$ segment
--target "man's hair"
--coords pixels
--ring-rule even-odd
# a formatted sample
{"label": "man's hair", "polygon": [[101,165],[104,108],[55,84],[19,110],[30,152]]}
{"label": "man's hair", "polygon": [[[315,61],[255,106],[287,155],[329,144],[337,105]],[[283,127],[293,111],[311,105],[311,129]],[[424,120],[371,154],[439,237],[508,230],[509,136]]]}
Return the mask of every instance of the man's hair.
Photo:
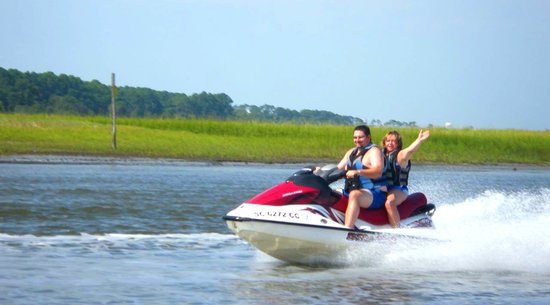
{"label": "man's hair", "polygon": [[370,128],[366,125],[359,125],[355,127],[354,130],[355,131],[360,130],[358,131],[363,131],[365,135],[365,136],[369,136],[371,135],[370,130]]}

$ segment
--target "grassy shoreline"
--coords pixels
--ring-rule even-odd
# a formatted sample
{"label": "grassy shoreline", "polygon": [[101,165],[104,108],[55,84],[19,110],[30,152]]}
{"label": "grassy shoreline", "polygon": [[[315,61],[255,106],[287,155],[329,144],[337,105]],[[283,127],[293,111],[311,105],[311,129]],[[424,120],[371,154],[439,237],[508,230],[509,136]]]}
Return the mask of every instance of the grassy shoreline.
{"label": "grassy shoreline", "polygon": [[[219,162],[292,163],[336,163],[346,150],[353,145],[351,137],[353,126],[303,125],[205,120],[143,118],[120,118],[117,123],[117,150],[111,149],[111,127],[110,118],[48,115],[0,114],[0,155],[62,155],[128,158],[163,158],[192,161]],[[415,163],[428,164],[476,164],[493,165],[506,164],[550,166],[550,131],[448,129],[433,128],[429,139],[414,156]],[[403,134],[405,146],[411,143],[418,135],[418,128],[397,128]],[[373,138],[377,144],[385,133],[395,128],[372,127]]]}

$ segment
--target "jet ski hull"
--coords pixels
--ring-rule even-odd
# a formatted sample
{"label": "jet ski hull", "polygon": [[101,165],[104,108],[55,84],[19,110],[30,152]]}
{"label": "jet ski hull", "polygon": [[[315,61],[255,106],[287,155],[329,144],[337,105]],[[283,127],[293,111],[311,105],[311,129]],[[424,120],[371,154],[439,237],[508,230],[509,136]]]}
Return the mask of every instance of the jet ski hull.
{"label": "jet ski hull", "polygon": [[235,234],[259,250],[271,256],[286,262],[301,264],[317,264],[326,263],[344,252],[347,246],[345,242],[348,231],[344,229],[340,229],[316,227],[299,224],[285,223],[279,223],[270,221],[246,220],[230,219],[226,218],[227,225]]}
{"label": "jet ski hull", "polygon": [[[333,265],[342,263],[348,249],[354,246],[363,245],[369,242],[401,238],[422,238],[413,234],[401,232],[401,230],[390,229],[383,227],[372,229],[353,230],[325,219],[325,225],[311,223],[322,223],[323,218],[315,214],[311,213],[307,219],[310,223],[300,222],[293,222],[271,219],[261,219],[226,215],[224,219],[229,229],[242,239],[259,250],[271,256],[286,262],[307,265],[329,264]],[[432,221],[425,215],[419,215],[409,218],[408,223],[428,223]],[[302,210],[301,219],[307,218],[302,214],[311,212]],[[285,212],[289,215],[297,212]],[[261,214],[256,210],[254,214]],[[284,215],[285,211],[278,214]]]}

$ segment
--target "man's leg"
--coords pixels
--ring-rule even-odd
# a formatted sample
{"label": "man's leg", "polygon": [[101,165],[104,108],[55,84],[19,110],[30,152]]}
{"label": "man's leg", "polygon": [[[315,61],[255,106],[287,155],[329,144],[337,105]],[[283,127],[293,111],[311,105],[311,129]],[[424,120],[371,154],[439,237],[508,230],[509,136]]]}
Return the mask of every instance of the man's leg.
{"label": "man's leg", "polygon": [[355,223],[357,219],[359,214],[360,208],[368,208],[371,204],[373,200],[373,197],[370,191],[362,189],[363,190],[354,190],[350,192],[349,197],[348,204],[345,215],[345,226],[353,229],[355,227]]}

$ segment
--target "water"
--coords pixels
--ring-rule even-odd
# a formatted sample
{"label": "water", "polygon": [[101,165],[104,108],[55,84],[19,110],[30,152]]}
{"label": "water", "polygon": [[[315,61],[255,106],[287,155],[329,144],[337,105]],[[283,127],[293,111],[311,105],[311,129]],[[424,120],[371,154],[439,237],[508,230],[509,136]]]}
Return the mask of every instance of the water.
{"label": "water", "polygon": [[[337,268],[312,268],[289,265],[262,254],[231,234],[221,219],[225,213],[256,193],[287,178],[299,165],[216,164],[167,161],[99,159],[52,157],[17,158],[18,163],[0,163],[0,304],[211,304],[215,303],[254,304],[548,304],[550,300],[550,174],[549,168],[474,167],[415,166],[410,178],[412,191],[424,191],[430,201],[437,205],[434,234],[447,242],[385,243],[353,249],[342,257],[346,264]],[[15,161],[5,156],[1,161]]]}

